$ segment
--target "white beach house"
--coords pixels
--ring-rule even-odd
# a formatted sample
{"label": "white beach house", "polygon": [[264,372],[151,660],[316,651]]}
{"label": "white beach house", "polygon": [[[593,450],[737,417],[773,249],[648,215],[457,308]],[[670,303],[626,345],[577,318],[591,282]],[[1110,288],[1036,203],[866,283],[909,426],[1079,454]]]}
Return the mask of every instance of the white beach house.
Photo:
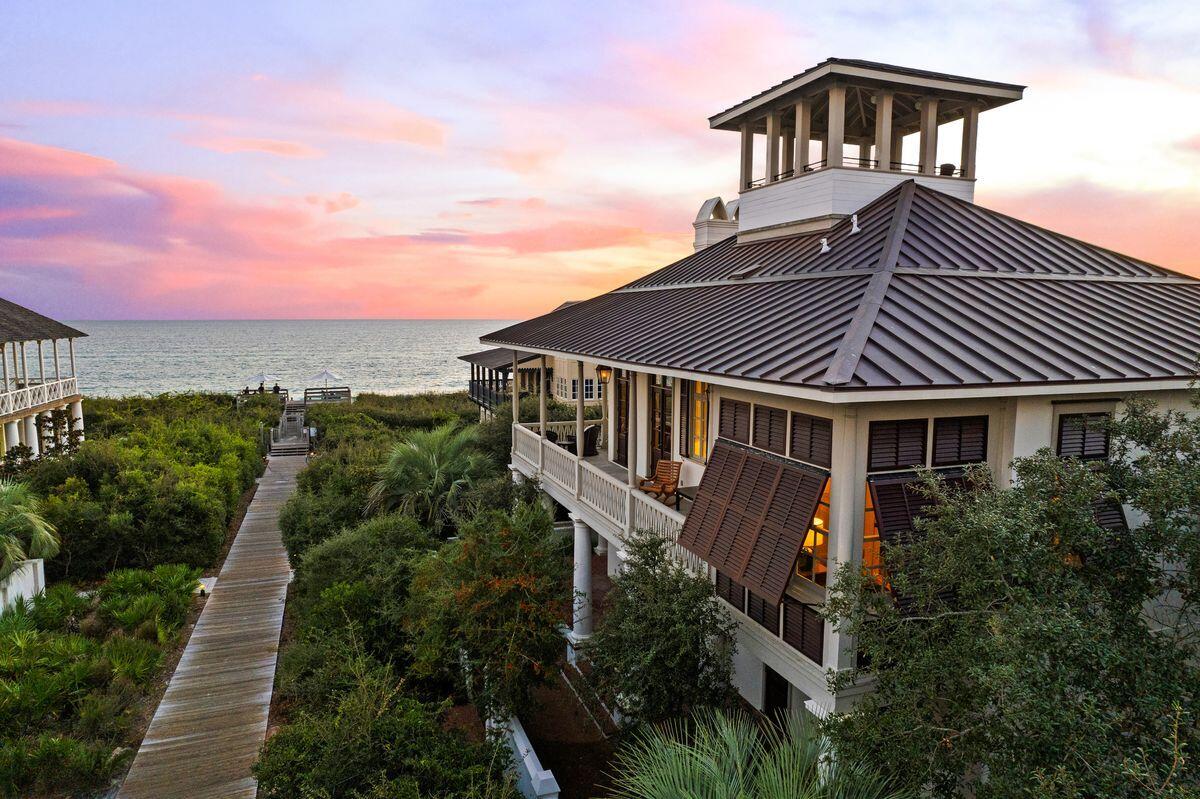
{"label": "white beach house", "polygon": [[[854,60],[830,59],[710,118],[710,127],[740,134],[740,195],[730,203],[714,198],[700,209],[694,254],[619,289],[483,336],[482,343],[522,353],[510,368],[540,368],[572,362],[576,379],[591,369],[607,382],[606,445],[593,457],[558,446],[568,436],[583,437],[582,394],[576,422],[516,421],[511,461],[514,475],[538,479],[546,493],[570,510],[576,529],[576,638],[589,635],[591,536],[616,570],[623,541],[634,529],[650,529],[674,542],[679,558],[708,575],[740,624],[735,680],[743,696],[758,709],[843,710],[863,687],[831,695],[826,673],[854,665],[855,648],[819,616],[828,577],[843,562],[878,568],[881,542],[909,531],[922,503],[910,489],[919,465],[954,474],[968,464],[985,463],[1003,485],[1012,459],[1049,446],[1064,455],[1104,459],[1109,441],[1098,421],[1132,395],[1149,395],[1165,406],[1184,407],[1200,343],[1200,281],[973,205],[977,129],[981,112],[1020,99],[1024,87]],[[639,480],[661,468],[667,478],[677,469],[681,489],[664,503],[638,489]],[[957,163],[937,163],[939,128],[960,121],[961,148]],[[1125,525],[1123,509],[1099,509],[1102,525]],[[902,163],[904,137],[916,137],[914,163]]]}

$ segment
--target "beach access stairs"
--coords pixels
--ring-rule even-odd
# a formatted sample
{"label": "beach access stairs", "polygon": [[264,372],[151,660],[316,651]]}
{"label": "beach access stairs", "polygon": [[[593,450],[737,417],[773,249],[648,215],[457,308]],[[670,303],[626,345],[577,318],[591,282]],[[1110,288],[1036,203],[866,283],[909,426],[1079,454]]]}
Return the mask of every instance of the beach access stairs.
{"label": "beach access stairs", "polygon": [[271,430],[270,454],[274,456],[307,455],[310,448],[309,433],[305,423],[305,403],[301,401],[286,401],[278,425]]}

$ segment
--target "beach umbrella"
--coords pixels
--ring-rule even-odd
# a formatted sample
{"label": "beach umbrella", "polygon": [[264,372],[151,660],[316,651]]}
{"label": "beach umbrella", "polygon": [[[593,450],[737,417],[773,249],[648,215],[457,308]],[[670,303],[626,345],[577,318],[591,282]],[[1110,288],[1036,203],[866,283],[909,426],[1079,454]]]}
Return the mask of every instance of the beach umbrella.
{"label": "beach umbrella", "polygon": [[324,386],[328,387],[329,382],[332,381],[336,383],[343,382],[344,379],[327,368],[309,378],[310,383],[319,381],[323,382]]}
{"label": "beach umbrella", "polygon": [[259,373],[246,378],[246,383],[249,385],[274,383],[278,381],[277,376],[266,373]]}

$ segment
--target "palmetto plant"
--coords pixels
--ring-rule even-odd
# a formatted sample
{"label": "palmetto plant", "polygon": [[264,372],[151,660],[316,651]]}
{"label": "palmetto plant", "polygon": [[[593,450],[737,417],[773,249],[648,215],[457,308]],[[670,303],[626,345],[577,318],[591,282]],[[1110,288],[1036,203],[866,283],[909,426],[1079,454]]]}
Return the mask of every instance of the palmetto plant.
{"label": "palmetto plant", "polygon": [[912,799],[912,794],[893,788],[879,773],[862,764],[842,762],[833,757],[826,739],[799,716],[788,717],[781,728],[762,727],[745,714],[703,713],[691,720],[646,729],[619,755],[615,771],[615,796],[619,799],[814,799]]}
{"label": "palmetto plant", "polygon": [[0,478],[0,579],[8,577],[28,558],[51,558],[59,552],[59,542],[56,529],[40,514],[40,501],[26,484]]}
{"label": "palmetto plant", "polygon": [[476,434],[474,428],[460,428],[452,423],[429,430],[410,430],[391,450],[386,461],[379,471],[379,479],[370,489],[367,511],[371,513],[399,510],[412,516],[437,534],[444,529],[455,499],[486,471],[486,459],[476,450]]}

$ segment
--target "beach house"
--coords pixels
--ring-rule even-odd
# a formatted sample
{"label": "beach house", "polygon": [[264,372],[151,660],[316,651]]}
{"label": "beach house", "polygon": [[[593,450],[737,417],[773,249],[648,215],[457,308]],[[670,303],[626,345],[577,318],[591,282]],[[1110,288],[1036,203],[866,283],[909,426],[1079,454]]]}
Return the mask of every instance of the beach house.
{"label": "beach house", "polygon": [[[831,695],[827,675],[855,665],[855,647],[820,616],[829,577],[842,563],[878,571],[881,544],[910,532],[923,501],[912,489],[918,467],[931,467],[953,480],[967,464],[985,464],[1004,485],[1012,459],[1045,448],[1087,459],[1104,459],[1109,443],[1101,421],[1132,395],[1149,395],[1166,407],[1185,407],[1200,341],[1200,281],[975,205],[977,131],[982,113],[1022,98],[1021,86],[855,60],[829,59],[709,118],[709,126],[737,137],[739,195],[705,202],[695,221],[695,253],[616,290],[485,335],[483,344],[519,351],[510,369],[537,367],[544,388],[546,369],[595,370],[606,391],[607,444],[593,457],[563,447],[564,438],[583,436],[582,395],[573,423],[514,417],[511,469],[517,478],[536,478],[547,494],[570,511],[575,527],[575,640],[590,635],[592,537],[612,571],[620,567],[622,542],[636,529],[664,536],[682,561],[706,576],[739,623],[736,684],[757,709],[826,712],[848,708],[866,684]],[[1126,523],[1126,508],[1099,508],[1098,521],[1117,529]],[[656,494],[642,490],[643,480],[658,475]],[[956,133],[952,148],[938,138],[947,129]]]}

